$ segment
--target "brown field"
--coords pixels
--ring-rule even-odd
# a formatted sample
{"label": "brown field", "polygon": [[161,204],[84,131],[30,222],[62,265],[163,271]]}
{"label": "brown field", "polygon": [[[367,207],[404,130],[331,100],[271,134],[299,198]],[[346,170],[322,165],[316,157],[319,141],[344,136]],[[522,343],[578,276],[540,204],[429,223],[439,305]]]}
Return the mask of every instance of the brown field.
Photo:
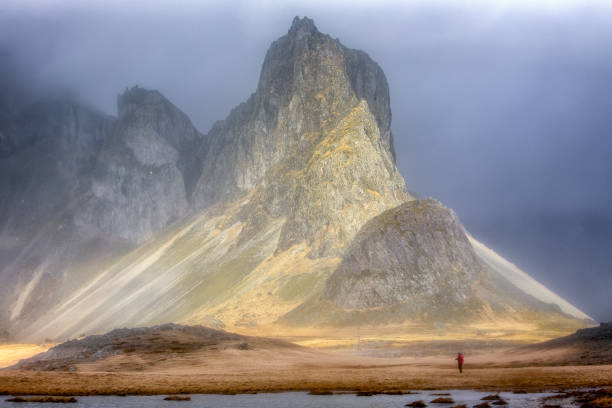
{"label": "brown field", "polygon": [[247,350],[221,344],[195,352],[167,354],[160,353],[119,355],[97,362],[77,364],[76,371],[30,371],[0,370],[0,393],[18,395],[34,394],[55,395],[215,393],[277,392],[294,390],[315,391],[382,391],[424,389],[475,389],[497,391],[525,390],[533,391],[612,386],[612,365],[552,365],[558,358],[558,351],[552,354],[543,353],[518,355],[501,350],[488,352],[475,356],[467,355],[463,375],[457,372],[452,355],[419,357],[373,357],[338,351],[319,350],[296,346],[289,347],[266,341],[253,341]]}

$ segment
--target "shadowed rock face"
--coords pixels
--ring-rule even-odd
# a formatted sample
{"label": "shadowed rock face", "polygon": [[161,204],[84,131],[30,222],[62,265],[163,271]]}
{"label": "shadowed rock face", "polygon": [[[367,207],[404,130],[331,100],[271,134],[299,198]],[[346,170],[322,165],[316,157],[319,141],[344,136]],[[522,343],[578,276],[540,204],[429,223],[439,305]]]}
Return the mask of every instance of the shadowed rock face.
{"label": "shadowed rock face", "polygon": [[119,117],[114,118],[79,105],[67,99],[49,100],[34,104],[18,115],[12,124],[17,140],[10,154],[0,160],[0,221],[0,276],[8,293],[0,301],[8,315],[0,316],[7,326],[18,327],[36,318],[52,305],[99,273],[100,266],[153,236],[187,213],[189,206],[187,197],[195,179],[193,147],[203,138],[184,114],[157,92],[135,87],[118,97]]}
{"label": "shadowed rock face", "polygon": [[194,151],[202,140],[202,136],[193,126],[187,116],[156,91],[149,91],[135,86],[118,97],[119,116],[113,133],[108,138],[99,156],[91,191],[91,195],[76,218],[77,223],[86,227],[92,226],[110,237],[123,239],[132,244],[137,244],[149,239],[168,225],[186,214],[189,207],[188,197],[191,193],[197,172]]}
{"label": "shadowed rock face", "polygon": [[472,284],[486,268],[475,254],[456,215],[433,199],[420,199],[400,205],[373,218],[361,229],[337,270],[328,280],[322,298],[344,308],[353,309],[362,309],[385,306],[406,302],[414,303],[415,309],[425,310],[426,306],[435,307],[431,303],[442,300],[446,303],[464,303],[472,294]]}
{"label": "shadowed rock face", "polygon": [[5,157],[0,158],[0,308],[0,329],[15,325],[18,320],[27,320],[27,316],[34,307],[43,310],[57,299],[58,294],[71,289],[70,281],[76,285],[83,282],[78,275],[70,278],[63,272],[71,265],[80,264],[83,253],[87,253],[91,260],[97,257],[96,248],[113,255],[115,246],[101,243],[96,236],[80,231],[74,224],[73,217],[83,195],[90,188],[97,159],[106,138],[113,128],[116,119],[66,99],[45,99],[22,108],[4,128],[11,135],[6,141]]}
{"label": "shadowed rock face", "polygon": [[[102,114],[67,100],[44,100],[29,107],[19,114],[11,124],[13,143],[8,142],[7,150],[12,152],[0,160],[0,212],[4,215],[0,219],[0,229],[7,240],[11,237],[15,246],[23,245],[31,239],[35,229],[55,211],[66,209],[75,197],[89,187],[96,161],[106,137],[113,130],[114,118]],[[0,246],[0,250],[13,245],[4,241]]]}

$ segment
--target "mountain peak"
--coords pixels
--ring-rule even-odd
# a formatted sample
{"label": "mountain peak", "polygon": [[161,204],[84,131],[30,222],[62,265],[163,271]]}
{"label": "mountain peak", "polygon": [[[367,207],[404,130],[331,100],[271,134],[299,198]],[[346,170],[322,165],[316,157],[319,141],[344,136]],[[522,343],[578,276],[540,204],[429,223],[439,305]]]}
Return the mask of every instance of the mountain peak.
{"label": "mountain peak", "polygon": [[138,86],[134,86],[126,89],[123,93],[119,95],[117,99],[118,115],[120,117],[133,112],[140,107],[161,105],[169,103],[167,100],[159,91],[146,89]]}
{"label": "mountain peak", "polygon": [[307,17],[299,18],[301,17],[296,16],[293,21],[288,34],[300,37],[305,35],[310,34],[317,32],[318,34],[318,30],[315,25],[313,20]]}

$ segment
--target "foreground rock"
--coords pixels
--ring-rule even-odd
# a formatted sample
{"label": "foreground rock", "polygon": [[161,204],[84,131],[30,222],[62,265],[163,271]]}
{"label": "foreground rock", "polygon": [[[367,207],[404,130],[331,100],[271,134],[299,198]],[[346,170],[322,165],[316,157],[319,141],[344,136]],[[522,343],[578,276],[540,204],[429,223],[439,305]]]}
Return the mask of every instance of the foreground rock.
{"label": "foreground rock", "polygon": [[33,403],[76,403],[77,399],[73,397],[55,396],[40,396],[22,397],[18,396],[16,397],[10,398],[5,401],[10,402],[16,402],[20,403],[24,402]]}
{"label": "foreground rock", "polygon": [[430,403],[443,404],[450,404],[454,403],[454,400],[452,398],[446,397],[440,397],[430,401]]}
{"label": "foreground rock", "polygon": [[544,398],[545,403],[543,407],[549,407],[566,406],[580,406],[583,408],[608,408],[612,406],[612,389],[603,389],[589,390],[576,390],[560,393]]}
{"label": "foreground rock", "polygon": [[169,401],[191,401],[191,397],[189,396],[174,395],[172,396],[168,396],[164,398],[164,400]]}

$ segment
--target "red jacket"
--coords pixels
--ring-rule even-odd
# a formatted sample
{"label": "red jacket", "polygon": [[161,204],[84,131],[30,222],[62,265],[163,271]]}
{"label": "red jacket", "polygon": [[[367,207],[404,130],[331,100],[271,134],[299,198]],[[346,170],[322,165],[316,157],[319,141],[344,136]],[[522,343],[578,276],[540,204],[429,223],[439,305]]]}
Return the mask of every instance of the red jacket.
{"label": "red jacket", "polygon": [[455,359],[457,360],[459,365],[462,365],[464,362],[464,356],[463,354],[459,354],[457,358]]}

